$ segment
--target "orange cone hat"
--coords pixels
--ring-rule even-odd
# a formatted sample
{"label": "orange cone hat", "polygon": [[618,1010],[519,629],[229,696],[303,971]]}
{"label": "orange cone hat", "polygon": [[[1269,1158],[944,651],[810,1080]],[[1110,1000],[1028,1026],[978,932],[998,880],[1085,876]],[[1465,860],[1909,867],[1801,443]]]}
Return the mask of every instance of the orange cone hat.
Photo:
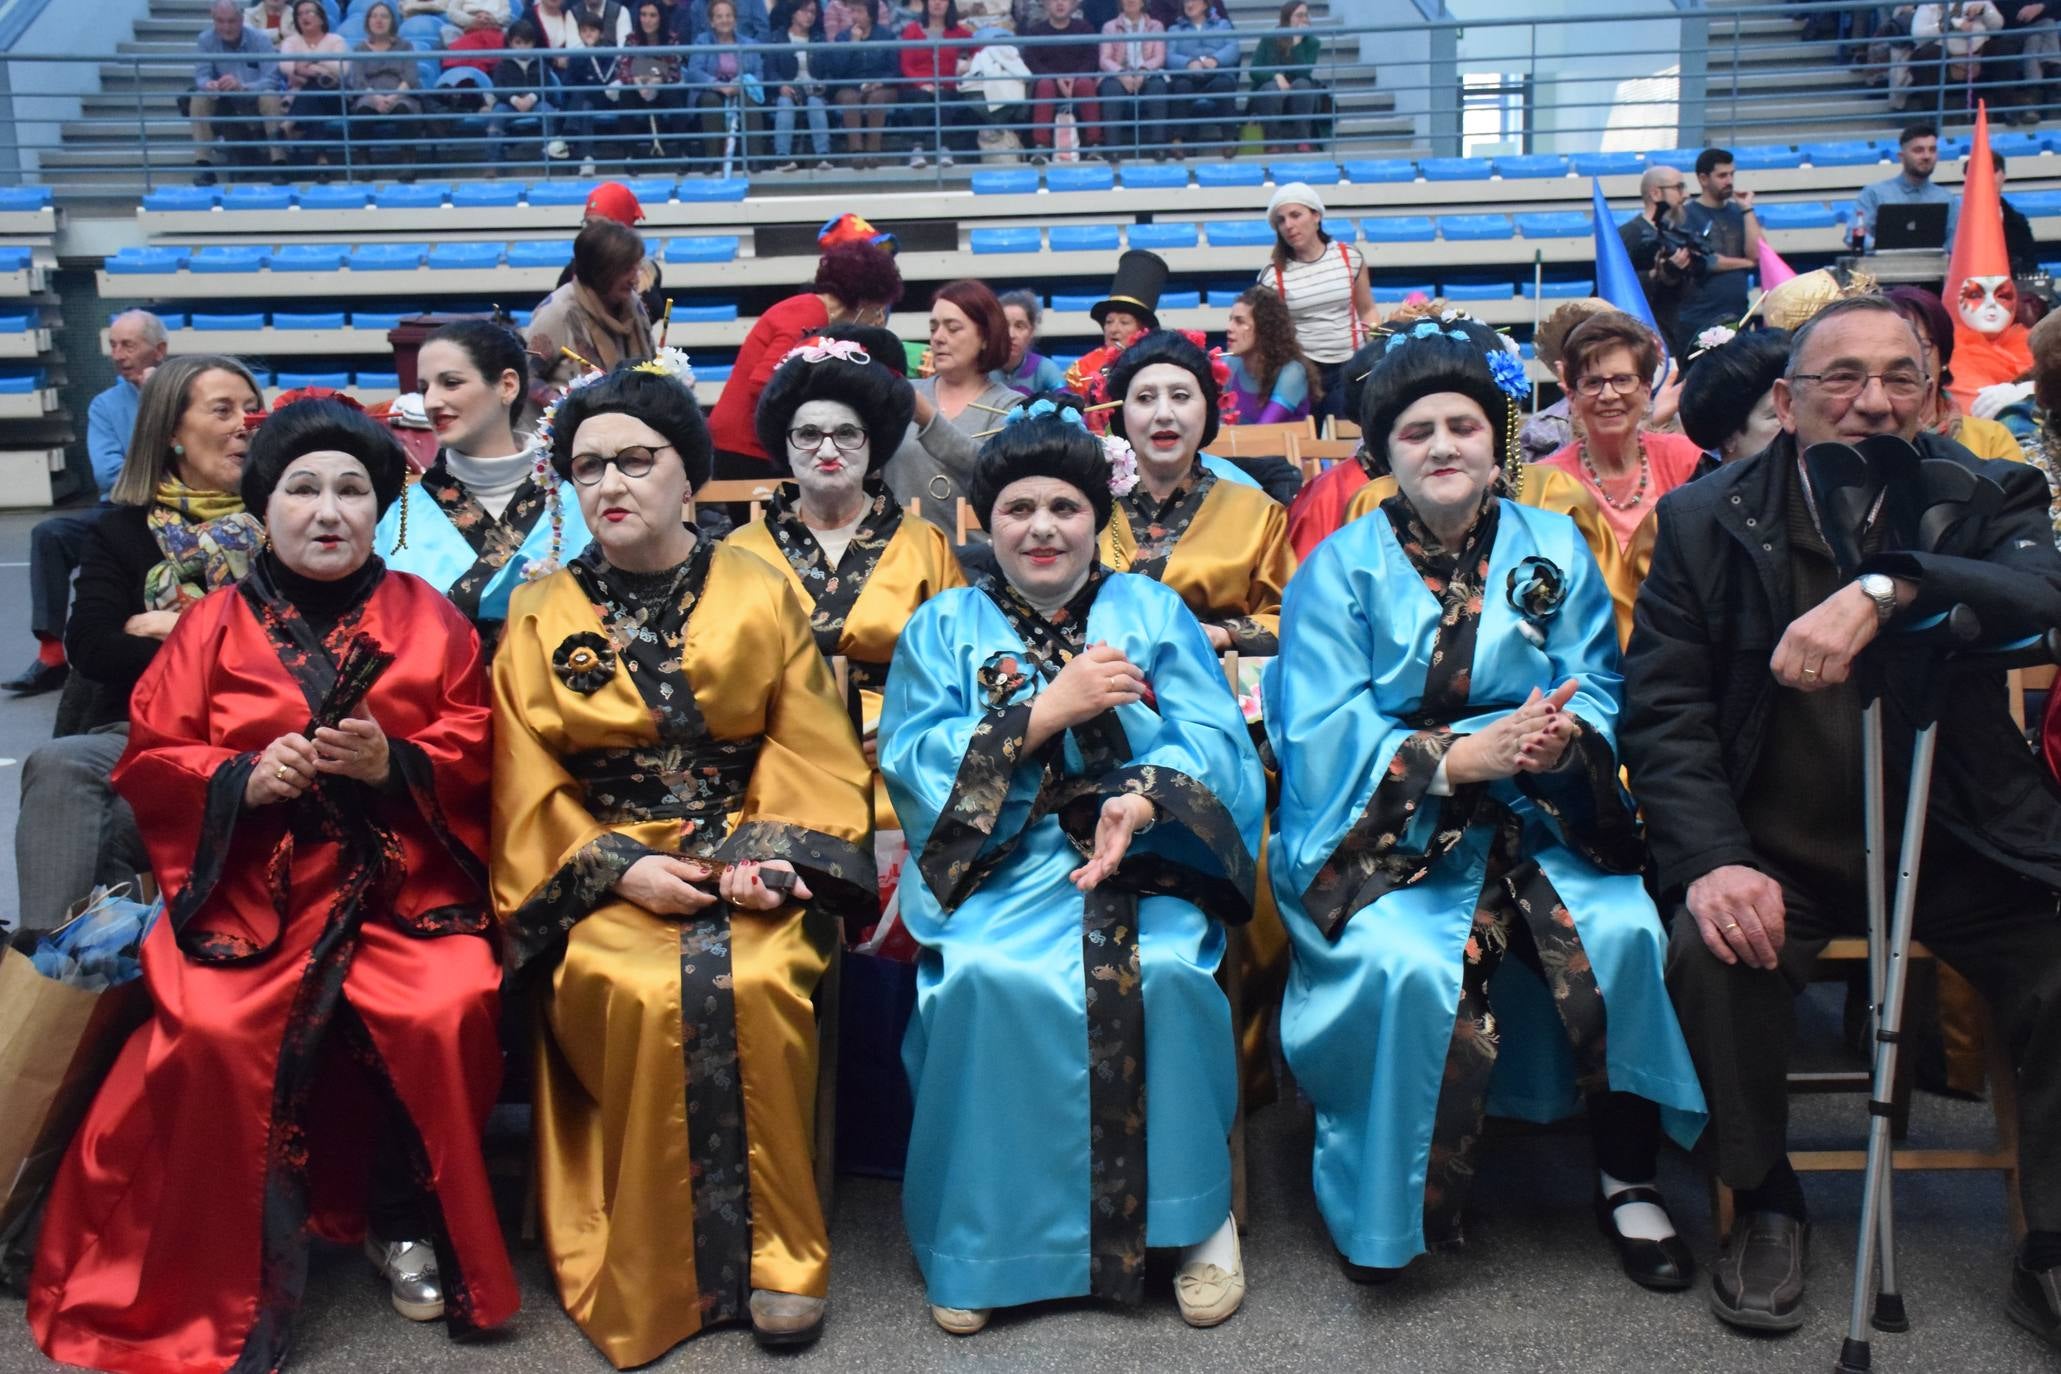
{"label": "orange cone hat", "polygon": [[1979,104],[1963,190],[1961,210],[1943,297],[1951,310],[1960,296],[1963,279],[1970,276],[2010,276],[2010,268],[2005,244],[2001,205],[1990,148],[1985,101]]}
{"label": "orange cone hat", "polygon": [[1985,387],[2011,381],[2032,367],[2027,328],[2015,320],[2018,298],[2005,244],[2001,203],[1990,149],[1986,104],[1979,104],[1955,241],[1942,297],[1953,319],[1955,336],[1949,391],[1964,412],[1973,405],[1976,394]]}

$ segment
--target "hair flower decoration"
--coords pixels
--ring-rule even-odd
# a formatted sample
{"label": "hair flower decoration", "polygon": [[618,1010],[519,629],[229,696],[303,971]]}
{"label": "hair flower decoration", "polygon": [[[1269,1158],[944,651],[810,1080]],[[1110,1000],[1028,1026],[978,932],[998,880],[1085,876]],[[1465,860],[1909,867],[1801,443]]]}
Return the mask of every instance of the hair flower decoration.
{"label": "hair flower decoration", "polygon": [[1567,580],[1563,571],[1549,559],[1534,555],[1521,559],[1506,577],[1506,600],[1519,617],[1518,632],[1535,647],[1543,649],[1551,623],[1558,615],[1567,594]]}
{"label": "hair flower decoration", "polygon": [[860,365],[868,364],[873,361],[869,352],[855,341],[824,338],[820,336],[811,336],[804,339],[782,357],[781,364],[799,358],[811,364],[821,363],[832,358]]}
{"label": "hair flower decoration", "polygon": [[678,347],[660,347],[652,358],[634,365],[633,370],[672,378],[690,389],[695,385],[696,380],[688,353]]}
{"label": "hair flower decoration", "polygon": [[1530,383],[1522,360],[1507,349],[1500,349],[1486,350],[1484,354],[1490,374],[1498,387],[1507,395],[1516,399],[1523,399],[1529,395]]}
{"label": "hair flower decoration", "polygon": [[1440,318],[1423,317],[1418,319],[1407,331],[1399,330],[1392,331],[1383,351],[1385,355],[1412,341],[1442,336],[1449,337],[1462,342],[1469,342],[1468,335],[1458,327],[1447,327],[1447,321]]}
{"label": "hair flower decoration", "polygon": [[613,645],[602,635],[592,632],[579,632],[567,637],[552,653],[553,671],[569,688],[584,695],[593,695],[615,676],[618,662]]}
{"label": "hair flower decoration", "polygon": [[1122,437],[1106,434],[1101,437],[1102,448],[1111,470],[1109,489],[1113,496],[1120,498],[1129,494],[1138,483],[1137,459],[1132,446]]}
{"label": "hair flower decoration", "polygon": [[1704,329],[1694,339],[1694,345],[1689,355],[1692,358],[1704,352],[1724,346],[1736,337],[1737,331],[1729,326],[1722,324],[1717,324]]}

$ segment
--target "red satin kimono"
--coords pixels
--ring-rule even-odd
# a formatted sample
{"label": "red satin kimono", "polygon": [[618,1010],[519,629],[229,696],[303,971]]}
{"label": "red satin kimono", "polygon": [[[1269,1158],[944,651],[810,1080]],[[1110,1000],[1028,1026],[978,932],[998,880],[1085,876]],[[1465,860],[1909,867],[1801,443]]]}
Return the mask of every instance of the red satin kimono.
{"label": "red satin kimono", "polygon": [[1307,559],[1320,543],[1344,524],[1353,499],[1369,479],[1364,465],[1356,459],[1336,463],[1317,477],[1305,483],[1290,505],[1288,513],[1288,538],[1298,560]]}
{"label": "red satin kimono", "polygon": [[[340,1241],[362,1237],[369,1122],[392,1122],[432,1231],[453,1332],[497,1326],[516,1311],[519,1296],[489,1193],[479,1136],[499,1083],[498,966],[483,890],[491,716],[476,635],[443,595],[411,575],[386,572],[323,640],[275,587],[262,560],[241,586],[216,591],[188,611],[133,692],[131,741],[113,781],[133,806],[169,907],[143,947],[144,978],[157,1009],[126,1045],[64,1161],[47,1211],[27,1309],[36,1343],[57,1361],[140,1374],[273,1370],[287,1355],[312,1233]],[[384,792],[332,777],[296,801],[246,810],[242,791],[258,752],[281,734],[304,730],[337,675],[336,658],[359,633],[397,655],[362,705],[388,734],[395,780]]]}

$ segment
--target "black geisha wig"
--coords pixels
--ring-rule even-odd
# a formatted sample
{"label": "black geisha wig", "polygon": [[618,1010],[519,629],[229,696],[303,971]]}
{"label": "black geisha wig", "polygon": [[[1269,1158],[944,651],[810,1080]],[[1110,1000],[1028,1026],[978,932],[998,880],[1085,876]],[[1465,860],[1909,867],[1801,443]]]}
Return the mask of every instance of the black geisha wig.
{"label": "black geisha wig", "polygon": [[404,451],[391,430],[351,402],[326,398],[311,398],[288,403],[264,418],[251,440],[240,479],[240,493],[246,510],[261,521],[276,486],[294,461],[313,452],[341,452],[358,460],[364,467],[372,484],[379,513],[383,516],[402,492],[408,470]]}
{"label": "black geisha wig", "polygon": [[712,460],[710,436],[700,408],[688,386],[656,364],[621,364],[605,376],[585,385],[577,385],[559,401],[551,417],[551,465],[561,480],[569,479],[576,435],[584,421],[602,414],[622,413],[649,425],[676,451],[686,473],[690,491],[697,490],[709,481]]}
{"label": "black geisha wig", "polygon": [[1006,487],[1028,478],[1049,477],[1076,487],[1094,510],[1097,533],[1107,525],[1113,513],[1112,468],[1102,440],[1087,429],[1082,414],[1083,400],[1072,392],[1050,392],[1033,398],[984,443],[976,461],[970,493],[975,511],[987,527],[992,528],[994,508]]}
{"label": "black geisha wig", "polygon": [[806,339],[776,368],[761,394],[754,417],[756,437],[778,473],[791,471],[786,434],[799,407],[814,399],[841,402],[856,412],[869,440],[868,477],[876,477],[904,439],[914,412],[914,392],[909,383],[889,366],[875,359],[863,345],[813,336]]}
{"label": "black geisha wig", "polygon": [[[1219,431],[1221,388],[1210,355],[1185,335],[1172,330],[1159,330],[1147,335],[1125,349],[1109,368],[1107,386],[1110,401],[1123,402],[1134,379],[1142,369],[1158,364],[1170,365],[1189,372],[1195,379],[1206,405],[1204,429],[1197,448],[1205,448],[1215,440]],[[1128,439],[1121,403],[1110,412],[1110,432]]]}
{"label": "black geisha wig", "polygon": [[1360,397],[1361,444],[1379,471],[1389,471],[1385,447],[1396,419],[1416,401],[1433,394],[1455,392],[1476,401],[1496,435],[1496,465],[1513,478],[1512,466],[1522,461],[1517,441],[1519,418],[1518,397],[1529,390],[1522,362],[1507,349],[1503,336],[1471,319],[1418,318],[1377,343],[1377,357]]}

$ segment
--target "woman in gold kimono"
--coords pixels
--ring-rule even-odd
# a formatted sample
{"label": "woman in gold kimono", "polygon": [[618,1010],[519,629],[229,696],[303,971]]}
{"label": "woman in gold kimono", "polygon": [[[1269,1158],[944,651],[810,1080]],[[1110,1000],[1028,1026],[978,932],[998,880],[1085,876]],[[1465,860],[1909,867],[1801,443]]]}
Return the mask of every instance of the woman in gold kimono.
{"label": "woman in gold kimono", "polygon": [[[777,493],[765,518],[739,529],[726,540],[783,572],[808,612],[815,642],[826,658],[842,655],[849,665],[849,707],[870,765],[874,763],[882,691],[901,629],[918,606],[942,590],[966,584],[945,533],[925,519],[907,517],[879,476],[873,436],[882,436],[881,451],[890,457],[911,422],[913,397],[909,383],[853,341],[812,337],[803,340],[776,369],[763,390],[754,421],[760,445],[790,470],[796,484]],[[897,828],[887,796],[875,773],[875,824],[884,831]]]}
{"label": "woman in gold kimono", "polygon": [[834,918],[875,906],[866,767],[800,605],[780,574],[752,555],[717,545],[680,519],[684,500],[710,473],[708,431],[689,391],[657,362],[620,369],[567,395],[550,419],[551,461],[577,494],[595,541],[568,566],[515,592],[495,672],[493,887],[514,978],[536,993],[540,1024],[535,1110],[541,1216],[562,1300],[585,1334],[619,1368],[647,1363],[710,1324],[748,1319],[764,1344],[801,1344],[820,1333],[827,1285],[827,1233],[811,1169],[817,1042],[810,998],[838,937]]}

